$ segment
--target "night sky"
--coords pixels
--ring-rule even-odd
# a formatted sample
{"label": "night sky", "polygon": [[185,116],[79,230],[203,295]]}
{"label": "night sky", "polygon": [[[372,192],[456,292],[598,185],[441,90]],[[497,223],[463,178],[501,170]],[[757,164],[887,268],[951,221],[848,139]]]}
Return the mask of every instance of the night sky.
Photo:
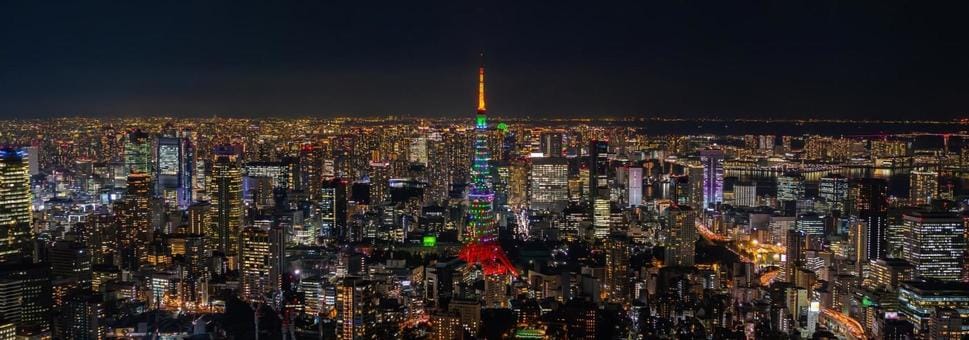
{"label": "night sky", "polygon": [[0,2],[0,117],[43,117],[85,114],[210,116],[214,114],[255,116],[278,115],[470,115],[474,109],[474,82],[479,50],[485,50],[489,75],[489,110],[498,114],[543,117],[598,115],[620,116],[894,118],[952,119],[969,115],[969,1],[640,1],[618,2],[582,1],[357,1],[273,1],[118,1],[114,2],[13,0]]}

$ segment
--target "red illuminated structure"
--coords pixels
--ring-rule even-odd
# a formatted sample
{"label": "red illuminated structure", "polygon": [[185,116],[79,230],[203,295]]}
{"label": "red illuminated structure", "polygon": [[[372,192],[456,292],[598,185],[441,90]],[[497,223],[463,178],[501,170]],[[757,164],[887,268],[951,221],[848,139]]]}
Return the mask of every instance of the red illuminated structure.
{"label": "red illuminated structure", "polygon": [[493,183],[490,168],[491,153],[488,144],[488,130],[485,95],[485,71],[483,65],[479,68],[478,87],[478,101],[475,125],[474,155],[471,173],[471,186],[469,196],[469,209],[467,229],[465,235],[465,245],[459,254],[460,258],[469,264],[480,266],[485,275],[518,275],[517,269],[511,264],[497,240],[497,234],[493,204],[494,196]]}

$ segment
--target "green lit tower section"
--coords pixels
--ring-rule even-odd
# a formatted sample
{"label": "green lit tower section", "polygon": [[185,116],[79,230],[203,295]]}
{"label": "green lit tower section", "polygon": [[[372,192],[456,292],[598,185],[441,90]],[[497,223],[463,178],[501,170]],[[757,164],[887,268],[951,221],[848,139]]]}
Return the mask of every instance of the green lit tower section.
{"label": "green lit tower section", "polygon": [[495,196],[490,168],[491,152],[488,145],[488,127],[485,94],[485,72],[483,64],[479,69],[478,80],[478,103],[476,113],[474,147],[471,174],[471,186],[469,194],[469,209],[467,229],[465,236],[465,245],[460,254],[461,258],[470,264],[479,264],[486,275],[494,275],[517,274],[517,271],[507,258],[504,251],[498,243],[493,204]]}

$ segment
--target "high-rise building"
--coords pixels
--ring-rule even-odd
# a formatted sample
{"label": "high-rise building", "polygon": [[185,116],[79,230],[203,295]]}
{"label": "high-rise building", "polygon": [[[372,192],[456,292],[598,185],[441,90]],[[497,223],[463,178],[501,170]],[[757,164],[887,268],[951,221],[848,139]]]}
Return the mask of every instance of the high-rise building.
{"label": "high-rise building", "polygon": [[127,173],[141,173],[151,175],[151,138],[148,134],[139,130],[134,130],[128,134],[124,146],[124,162]]}
{"label": "high-rise building", "polygon": [[119,206],[116,210],[116,215],[120,225],[119,232],[120,240],[122,265],[126,268],[135,269],[147,258],[147,250],[153,236],[151,209],[151,193],[150,178],[148,174],[135,172],[128,175],[126,192],[123,200],[119,202]]}
{"label": "high-rise building", "polygon": [[49,332],[51,323],[50,316],[53,294],[49,266],[45,263],[30,264],[22,263],[7,263],[0,266],[0,317],[5,321],[12,322],[17,325],[18,330],[26,329],[42,333]]}
{"label": "high-rise building", "polygon": [[568,205],[568,162],[563,158],[557,157],[555,158],[534,158],[530,174],[530,178],[529,203],[531,208],[537,210],[561,211]]}
{"label": "high-rise building", "polygon": [[390,197],[389,192],[389,184],[391,177],[391,167],[389,162],[383,161],[370,162],[369,180],[370,178],[370,198],[371,204],[377,205],[388,201]]}
{"label": "high-rise building", "polygon": [[593,235],[595,239],[604,239],[608,237],[610,233],[612,221],[611,217],[612,205],[609,199],[603,198],[598,198],[593,201],[593,214],[592,218],[593,226]]}
{"label": "high-rise building", "polygon": [[963,253],[966,249],[965,230],[964,220],[957,214],[946,212],[932,212],[914,211],[903,215],[903,220],[909,233],[904,248],[904,258],[914,267],[912,276],[919,277],[953,281],[960,280],[962,276],[964,257]]}
{"label": "high-rise building", "polygon": [[32,243],[32,216],[30,182],[29,167],[23,151],[10,148],[2,148],[0,152],[0,262],[3,262],[16,259],[23,255],[29,255],[27,251]]}
{"label": "high-rise building", "polygon": [[377,299],[376,286],[374,282],[356,277],[346,277],[337,285],[336,314],[336,327],[337,339],[378,339],[375,331],[377,315]]}
{"label": "high-rise building", "polygon": [[333,179],[325,182],[321,190],[321,199],[319,204],[320,210],[320,232],[322,236],[329,237],[334,237],[342,239],[349,239],[350,237],[347,227],[347,182],[342,179]]}
{"label": "high-rise building", "polygon": [[666,266],[694,266],[695,251],[695,246],[698,236],[695,224],[698,213],[688,206],[674,206],[667,209],[668,219],[668,240],[665,252],[665,260],[664,262]]}
{"label": "high-rise building", "polygon": [[786,237],[786,253],[783,259],[785,263],[784,270],[786,281],[793,284],[797,282],[797,275],[804,264],[803,253],[804,234],[802,232],[795,230],[788,230]]}
{"label": "high-rise building", "polygon": [[181,182],[184,178],[182,172],[185,168],[183,164],[183,144],[181,138],[169,137],[159,137],[157,141],[156,157],[155,192],[162,197],[165,202],[168,206],[174,207],[179,204],[179,195],[182,184]]}
{"label": "high-rise building", "polygon": [[804,177],[799,174],[786,174],[777,177],[777,200],[782,201],[793,202],[803,198],[805,189],[804,184]]}
{"label": "high-rise building", "polygon": [[724,169],[723,165],[724,159],[723,151],[718,149],[706,149],[700,151],[700,160],[703,167],[703,201],[701,209],[713,209],[719,204],[723,203],[723,181]]}
{"label": "high-rise building", "polygon": [[242,230],[241,239],[242,245],[241,254],[240,273],[242,284],[240,296],[244,301],[263,301],[267,293],[271,292],[273,288],[270,279],[270,259],[271,253],[270,249],[271,243],[268,231],[255,227],[247,227]]}
{"label": "high-rise building", "polygon": [[239,236],[243,218],[242,172],[238,163],[237,154],[230,149],[224,147],[216,149],[216,154],[210,173],[207,177],[207,186],[206,190],[210,197],[211,210],[210,214],[211,220],[209,228],[205,233],[208,239],[207,245],[212,249],[230,257],[238,255]]}
{"label": "high-rise building", "polygon": [[931,320],[938,308],[964,309],[969,308],[969,283],[962,282],[926,281],[908,281],[901,284],[898,293],[899,314],[903,315],[914,327],[919,339],[937,339],[931,336]]}
{"label": "high-rise building", "polygon": [[939,176],[936,171],[915,170],[910,173],[910,189],[909,194],[910,204],[917,206],[931,203],[934,200],[939,198]]}
{"label": "high-rise building", "polygon": [[410,139],[408,158],[408,162],[415,163],[422,165],[429,165],[429,159],[427,138],[423,136],[421,136]]}
{"label": "high-rise building", "polygon": [[745,182],[734,183],[733,189],[734,195],[734,204],[739,207],[753,207],[757,205],[757,190],[756,183]]}
{"label": "high-rise building", "polygon": [[818,186],[819,193],[819,197],[829,204],[833,210],[844,211],[846,202],[848,198],[849,188],[849,184],[847,178],[838,174],[828,174],[820,179]]}
{"label": "high-rise building", "polygon": [[849,198],[852,202],[850,209],[862,225],[861,239],[857,250],[863,256],[858,263],[866,263],[871,260],[885,257],[887,252],[887,238],[886,234],[887,216],[887,183],[884,179],[864,178],[852,182],[850,186]]}
{"label": "high-rise building", "polygon": [[608,172],[609,158],[608,149],[609,145],[607,141],[595,140],[590,142],[589,147],[588,165],[589,173],[589,198],[591,202],[598,198],[603,198],[608,199],[609,195],[608,178]]}
{"label": "high-rise building", "polygon": [[540,147],[540,151],[544,157],[562,157],[563,152],[563,137],[561,133],[557,132],[546,132],[541,134]]}
{"label": "high-rise building", "polygon": [[627,171],[626,201],[629,207],[636,207],[642,205],[643,201],[643,168],[639,167],[629,167]]}
{"label": "high-rise building", "polygon": [[631,246],[629,240],[625,236],[614,235],[604,246],[605,260],[605,277],[603,291],[607,294],[609,301],[615,302],[621,304],[627,303],[630,299],[631,284],[630,275],[630,250]]}
{"label": "high-rise building", "polygon": [[276,221],[272,227],[268,230],[269,252],[268,265],[269,273],[268,277],[269,281],[268,291],[272,293],[281,292],[287,279],[288,264],[286,258],[286,246],[287,242],[286,227],[282,225],[279,221]]}

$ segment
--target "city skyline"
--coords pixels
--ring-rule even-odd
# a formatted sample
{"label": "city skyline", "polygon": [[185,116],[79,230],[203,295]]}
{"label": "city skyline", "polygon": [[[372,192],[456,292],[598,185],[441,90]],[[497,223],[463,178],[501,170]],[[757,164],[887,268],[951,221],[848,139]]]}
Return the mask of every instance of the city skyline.
{"label": "city skyline", "polygon": [[[962,43],[948,31],[962,12],[940,12],[939,5],[892,3],[869,5],[823,0],[810,6],[784,3],[702,5],[694,2],[542,5],[459,2],[359,7],[355,4],[291,3],[269,6],[251,3],[29,5],[0,3],[0,37],[9,40],[0,63],[0,340],[96,339],[471,340],[635,339],[952,340],[969,338],[969,120],[952,112],[963,106]],[[90,114],[12,114],[4,110],[61,108],[97,110]],[[284,112],[299,107],[350,109],[338,116]],[[237,113],[178,112],[179,108],[246,109]],[[669,115],[619,113],[666,109]],[[686,114],[715,107],[724,114]],[[472,66],[461,51],[476,50]]]}

